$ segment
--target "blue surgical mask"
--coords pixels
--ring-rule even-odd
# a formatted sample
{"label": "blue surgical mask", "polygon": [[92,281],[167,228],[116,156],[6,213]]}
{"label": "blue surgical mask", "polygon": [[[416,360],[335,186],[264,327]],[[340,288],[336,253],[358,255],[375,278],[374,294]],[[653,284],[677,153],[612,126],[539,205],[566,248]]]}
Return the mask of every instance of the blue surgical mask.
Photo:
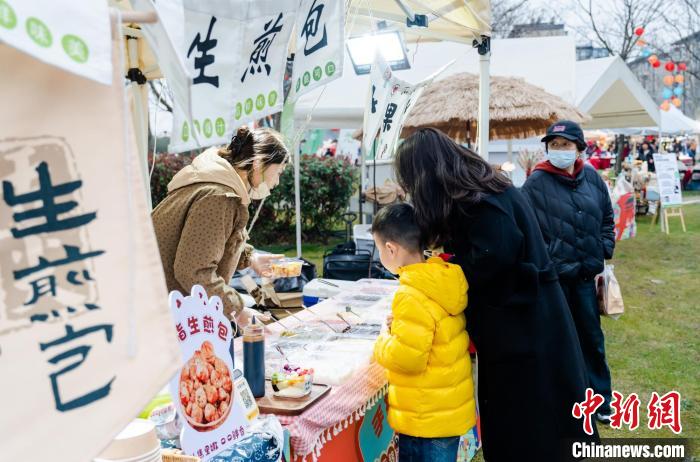
{"label": "blue surgical mask", "polygon": [[550,163],[556,167],[560,169],[566,169],[575,163],[577,155],[577,150],[552,150],[548,151],[546,156]]}

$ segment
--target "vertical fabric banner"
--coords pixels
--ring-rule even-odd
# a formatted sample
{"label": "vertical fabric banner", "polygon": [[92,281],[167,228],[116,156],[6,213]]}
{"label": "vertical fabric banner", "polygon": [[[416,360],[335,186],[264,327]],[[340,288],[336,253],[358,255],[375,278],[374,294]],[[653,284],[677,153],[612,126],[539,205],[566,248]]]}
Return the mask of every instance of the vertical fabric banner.
{"label": "vertical fabric banner", "polygon": [[[112,77],[112,55],[109,15],[107,0],[94,0],[87,2],[77,2],[70,0],[0,0],[0,42],[4,42],[45,62],[104,84],[110,84]],[[9,70],[12,65],[5,63]]]}
{"label": "vertical fabric banner", "polygon": [[184,0],[185,15],[183,48],[179,50],[184,60],[186,69],[192,78],[191,96],[192,100],[192,119],[188,118],[186,109],[176,104],[170,146],[171,152],[178,152],[225,143],[230,140],[233,129],[230,118],[231,110],[233,106],[233,88],[240,44],[244,37],[244,27],[235,17],[234,7],[229,3],[220,5],[192,0]]}
{"label": "vertical fabric banner", "polygon": [[363,147],[367,153],[371,143],[376,139],[375,159],[386,159],[392,156],[406,118],[420,96],[424,88],[456,61],[453,60],[425,79],[416,84],[412,84],[398,78],[394,75],[389,65],[377,54],[370,73],[370,79],[363,131]]}
{"label": "vertical fabric banner", "polygon": [[344,22],[345,18],[344,1],[332,0],[302,0],[297,19],[295,34],[296,45],[292,83],[292,100],[320,86],[328,83],[342,76],[344,55]]}
{"label": "vertical fabric banner", "polygon": [[391,90],[393,79],[393,71],[380,54],[377,54],[371,68],[370,75],[370,80],[368,90],[363,123],[363,129],[362,150],[366,153],[370,152],[371,145],[375,138],[382,119],[380,111],[386,107],[386,100]]}
{"label": "vertical fabric banner", "polygon": [[[113,86],[106,86],[43,63],[8,46],[0,44],[0,62],[12,64],[12,72],[0,72],[0,97],[6,109],[0,113],[0,364],[0,393],[9,398],[0,418],[0,445],[5,460],[42,461],[91,461],[168,382],[177,367],[177,347],[167,303],[167,292],[148,207],[129,117],[125,110],[124,86],[119,61],[114,65]],[[114,56],[118,58],[121,41],[113,43]]]}
{"label": "vertical fabric banner", "polygon": [[283,84],[286,67],[289,42],[295,22],[297,9],[299,4],[298,0],[258,0],[254,2],[247,2],[248,12],[241,27],[244,33],[234,78],[233,97],[233,126],[237,127],[251,121],[282,111],[284,100]]}
{"label": "vertical fabric banner", "polygon": [[294,25],[298,0],[269,0],[204,3],[193,0],[185,0],[184,50],[185,65],[192,76],[192,119],[188,120],[184,115],[184,111],[176,110],[170,148],[174,153],[229,142],[235,129],[239,126],[282,110],[283,98],[283,83],[289,39]]}
{"label": "vertical fabric banner", "polygon": [[423,90],[425,83],[420,84],[415,86],[399,79],[395,79],[392,85],[383,108],[380,112],[380,132],[375,153],[375,159],[387,159],[393,155],[393,151],[399,138],[406,117]]}

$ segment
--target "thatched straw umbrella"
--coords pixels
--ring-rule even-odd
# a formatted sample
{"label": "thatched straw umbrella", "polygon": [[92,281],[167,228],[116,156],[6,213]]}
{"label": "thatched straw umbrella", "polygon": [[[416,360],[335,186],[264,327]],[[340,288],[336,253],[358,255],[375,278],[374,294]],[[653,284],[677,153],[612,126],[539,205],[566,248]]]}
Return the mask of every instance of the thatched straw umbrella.
{"label": "thatched straw umbrella", "polygon": [[[558,97],[548,93],[543,89],[526,82],[521,78],[491,76],[489,115],[490,120],[489,127],[490,139],[526,138],[545,133],[547,127],[557,120],[566,119],[581,123],[588,120],[588,116]],[[476,137],[476,122],[478,118],[478,88],[479,80],[477,75],[466,73],[459,73],[434,82],[427,86],[411,111],[404,125],[402,136],[406,137],[419,128],[432,127],[440,129],[459,142],[474,142]]]}

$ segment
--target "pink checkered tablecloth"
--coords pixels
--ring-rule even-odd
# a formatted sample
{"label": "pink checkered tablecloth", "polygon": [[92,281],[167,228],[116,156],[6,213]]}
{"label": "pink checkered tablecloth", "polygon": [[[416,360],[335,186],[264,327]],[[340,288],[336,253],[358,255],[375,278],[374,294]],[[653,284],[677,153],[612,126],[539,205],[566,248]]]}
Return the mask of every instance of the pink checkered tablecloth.
{"label": "pink checkered tablecloth", "polygon": [[332,389],[327,396],[305,412],[298,416],[278,416],[281,422],[289,431],[291,435],[291,446],[297,460],[302,459],[311,454],[313,461],[319,456],[322,446],[344,429],[363,416],[367,410],[387,393],[387,382],[384,370],[378,364],[374,363],[366,368],[357,372],[343,384]]}

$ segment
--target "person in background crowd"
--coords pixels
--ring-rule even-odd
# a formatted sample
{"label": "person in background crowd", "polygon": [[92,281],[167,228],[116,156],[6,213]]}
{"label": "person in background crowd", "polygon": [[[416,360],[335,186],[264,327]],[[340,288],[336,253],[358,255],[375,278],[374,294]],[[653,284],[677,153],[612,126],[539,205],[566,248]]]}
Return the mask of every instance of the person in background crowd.
{"label": "person in background crowd", "polygon": [[623,146],[623,149],[621,155],[622,155],[621,162],[624,162],[630,154],[631,153],[631,149],[629,144],[630,143],[626,141]]}
{"label": "person in background crowd", "polygon": [[251,131],[246,127],[240,127],[227,147],[212,147],[197,156],[190,165],[179,171],[168,185],[168,195],[151,213],[168,289],[188,293],[195,284],[201,285],[209,296],[219,295],[224,305],[224,313],[233,319],[239,327],[247,325],[256,312],[244,307],[242,297],[228,284],[235,270],[251,266],[259,275],[269,273],[271,260],[281,256],[253,253],[253,247],[247,244],[248,207],[252,199],[263,199],[277,185],[287,159],[288,153],[280,134],[272,129],[260,128]]}
{"label": "person in background crowd", "polygon": [[655,152],[650,143],[645,140],[642,144],[638,158],[643,161],[647,163],[649,172],[655,172],[655,166],[653,156],[654,152]]}
{"label": "person in background crowd", "polygon": [[691,158],[693,162],[693,164],[695,164],[697,160],[697,143],[693,140],[688,147],[688,154]]}
{"label": "person in background crowd", "polygon": [[560,121],[550,126],[542,140],[545,144],[546,160],[540,163],[521,189],[532,205],[550,255],[559,276],[559,282],[567,299],[576,327],[587,370],[588,385],[605,399],[597,414],[598,421],[609,423],[611,411],[611,375],[606,361],[604,336],[601,326],[594,277],[603,272],[605,259],[612,258],[615,245],[614,214],[607,187],[596,171],[585,165],[580,156],[586,145],[579,125],[570,121]]}
{"label": "person in background crowd", "polygon": [[[587,382],[584,363],[574,324],[531,207],[518,189],[481,157],[435,128],[423,128],[406,138],[398,148],[395,157],[395,173],[399,184],[412,199],[423,241],[431,248],[443,247],[445,252],[453,255],[451,262],[461,265],[469,285],[469,302],[466,312],[468,333],[478,351],[478,396],[485,461],[493,462],[511,462],[520,460],[559,461],[572,460],[571,441],[598,441],[597,433],[591,436],[584,434],[581,422],[572,417],[572,405],[584,397]],[[415,399],[421,401],[426,395],[417,394]]]}

